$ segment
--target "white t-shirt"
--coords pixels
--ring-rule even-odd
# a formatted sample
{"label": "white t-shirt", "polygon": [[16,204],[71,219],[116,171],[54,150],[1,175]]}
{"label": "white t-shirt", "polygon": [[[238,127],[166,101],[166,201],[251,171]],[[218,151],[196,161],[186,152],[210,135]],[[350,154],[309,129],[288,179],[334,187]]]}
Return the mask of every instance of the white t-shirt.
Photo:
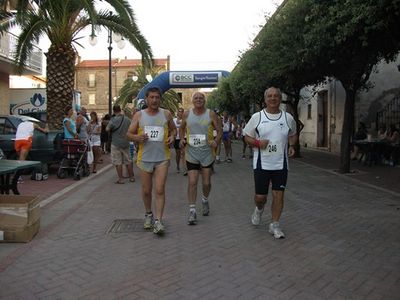
{"label": "white t-shirt", "polygon": [[24,121],[18,125],[16,133],[16,140],[27,140],[34,135],[34,125],[32,122],[28,121]]}
{"label": "white t-shirt", "polygon": [[256,169],[258,160],[260,155],[261,169],[266,170],[282,170],[285,166],[284,164],[285,160],[288,169],[288,157],[287,155],[288,137],[296,134],[296,122],[290,114],[283,111],[277,114],[270,114],[263,110],[254,114],[246,125],[243,131],[247,135],[253,138],[264,140],[270,140],[265,150],[263,149],[254,148],[253,164],[253,168]]}

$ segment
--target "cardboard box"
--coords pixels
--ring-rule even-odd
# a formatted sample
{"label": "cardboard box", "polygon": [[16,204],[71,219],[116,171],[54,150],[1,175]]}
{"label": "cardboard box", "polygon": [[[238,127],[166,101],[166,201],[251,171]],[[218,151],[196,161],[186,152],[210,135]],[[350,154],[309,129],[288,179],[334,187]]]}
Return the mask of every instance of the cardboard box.
{"label": "cardboard box", "polygon": [[40,219],[38,219],[35,223],[21,227],[4,227],[0,228],[0,243],[3,242],[28,242],[32,240],[32,239],[37,233],[40,227]]}
{"label": "cardboard box", "polygon": [[20,227],[33,224],[40,218],[40,199],[36,196],[7,195],[0,195],[0,227],[5,226],[18,226]]}
{"label": "cardboard box", "polygon": [[25,242],[30,241],[37,232],[40,226],[40,199],[36,196],[5,195],[0,195],[0,241],[9,242]]}

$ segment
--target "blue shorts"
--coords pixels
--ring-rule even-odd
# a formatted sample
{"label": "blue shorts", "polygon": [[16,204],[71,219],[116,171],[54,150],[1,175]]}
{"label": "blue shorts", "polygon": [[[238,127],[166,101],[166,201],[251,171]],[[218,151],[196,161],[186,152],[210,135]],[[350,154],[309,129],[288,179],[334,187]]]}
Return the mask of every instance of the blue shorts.
{"label": "blue shorts", "polygon": [[223,132],[222,139],[223,141],[227,141],[230,140],[230,132]]}

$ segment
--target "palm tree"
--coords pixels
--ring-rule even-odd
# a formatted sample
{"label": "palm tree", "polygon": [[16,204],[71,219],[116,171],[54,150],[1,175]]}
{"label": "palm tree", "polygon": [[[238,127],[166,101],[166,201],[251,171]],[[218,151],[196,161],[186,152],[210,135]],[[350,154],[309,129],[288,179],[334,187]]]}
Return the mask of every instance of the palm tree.
{"label": "palm tree", "polygon": [[[141,66],[136,68],[134,77],[136,77],[136,79],[131,78],[127,78],[124,83],[119,92],[118,98],[115,103],[119,105],[124,108],[128,103],[133,103],[137,95],[144,85],[145,85],[150,81],[146,78],[147,68]],[[160,67],[152,67],[149,72],[152,77],[157,75],[160,71]]]}
{"label": "palm tree", "polygon": [[[108,29],[120,34],[126,39],[141,53],[144,66],[152,66],[152,54],[150,46],[138,28],[130,4],[125,0],[103,0],[111,6],[110,9],[96,10],[96,4],[102,0],[38,0],[38,7],[34,10],[18,10],[15,20],[0,25],[0,31],[17,24],[21,29],[16,48],[15,60],[18,72],[22,72],[25,63],[32,50],[33,43],[38,41],[42,36],[47,36],[51,44],[46,54],[47,60],[47,117],[50,128],[62,128],[63,109],[72,102],[74,88],[75,64],[77,52],[75,45],[80,45],[78,35],[84,28],[91,26],[92,37],[103,28]],[[18,7],[27,7],[30,0],[18,0]]]}
{"label": "palm tree", "polygon": [[[160,67],[152,67],[148,72],[146,68],[142,66],[136,69],[136,74],[137,80],[134,80],[131,78],[126,79],[120,91],[116,104],[120,104],[123,108],[129,103],[134,103],[135,108],[138,105],[137,100],[137,96],[141,89],[149,82],[147,78],[149,74],[153,78],[157,76],[162,70]],[[173,90],[169,90],[163,94],[162,99],[161,107],[170,110],[173,114],[177,111],[179,107],[180,99],[177,93]]]}

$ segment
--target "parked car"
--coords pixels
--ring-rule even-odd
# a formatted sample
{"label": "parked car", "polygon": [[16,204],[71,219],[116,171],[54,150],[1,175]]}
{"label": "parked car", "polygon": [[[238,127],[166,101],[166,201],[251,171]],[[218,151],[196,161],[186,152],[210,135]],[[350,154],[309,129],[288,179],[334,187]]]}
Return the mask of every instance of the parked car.
{"label": "parked car", "polygon": [[[31,160],[40,161],[47,164],[57,163],[61,160],[63,156],[62,141],[63,135],[61,130],[52,130],[48,133],[44,133],[35,129],[33,139],[32,148],[28,155],[27,160]],[[17,115],[0,115],[0,147],[8,159],[17,159],[18,157],[14,148],[16,131],[19,124],[24,121],[30,121],[39,124],[43,129],[46,125],[43,122],[29,116]]]}

